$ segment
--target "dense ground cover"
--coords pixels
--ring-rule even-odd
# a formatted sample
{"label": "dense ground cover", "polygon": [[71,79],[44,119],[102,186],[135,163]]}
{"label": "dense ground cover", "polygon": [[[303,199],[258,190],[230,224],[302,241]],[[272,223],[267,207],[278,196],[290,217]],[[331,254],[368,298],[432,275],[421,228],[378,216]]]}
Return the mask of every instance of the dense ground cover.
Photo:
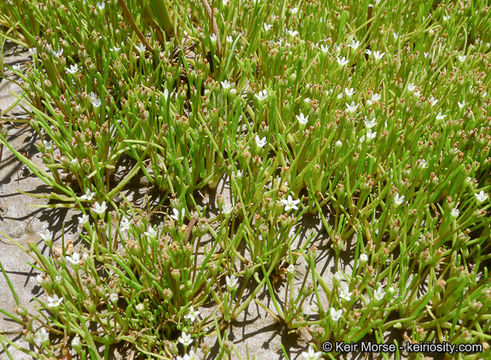
{"label": "dense ground cover", "polygon": [[[390,330],[404,335],[394,341],[422,341],[482,344],[485,353],[457,355],[470,359],[489,355],[491,289],[488,276],[490,258],[489,225],[490,119],[489,114],[489,8],[485,1],[346,1],[222,1],[62,1],[11,0],[0,4],[0,21],[4,28],[2,37],[27,47],[32,57],[24,68],[11,68],[22,78],[23,100],[31,113],[30,126],[37,132],[45,169],[40,168],[10,146],[1,133],[2,146],[9,147],[36,175],[53,188],[50,207],[70,207],[80,211],[80,244],[54,242],[49,230],[41,235],[50,252],[43,255],[35,244],[28,248],[45,294],[38,298],[39,312],[30,314],[19,302],[18,314],[5,314],[25,326],[25,338],[33,344],[29,354],[43,358],[69,354],[83,358],[104,358],[112,345],[130,346],[143,358],[194,358],[206,355],[200,343],[204,337],[217,336],[221,347],[217,357],[236,356],[225,335],[229,324],[255,302],[290,332],[309,331],[311,346],[304,358],[320,358],[323,341],[359,341],[372,337],[381,343]],[[158,203],[136,206],[126,194],[140,177],[158,196]],[[305,218],[320,219],[322,240],[308,236],[297,246]],[[316,265],[324,255],[333,259],[333,267],[320,269]],[[230,197],[215,191],[220,180],[230,186]],[[255,297],[266,288],[269,307]],[[212,303],[215,310],[201,315],[199,309]],[[301,279],[296,273],[301,263],[307,270]]]}

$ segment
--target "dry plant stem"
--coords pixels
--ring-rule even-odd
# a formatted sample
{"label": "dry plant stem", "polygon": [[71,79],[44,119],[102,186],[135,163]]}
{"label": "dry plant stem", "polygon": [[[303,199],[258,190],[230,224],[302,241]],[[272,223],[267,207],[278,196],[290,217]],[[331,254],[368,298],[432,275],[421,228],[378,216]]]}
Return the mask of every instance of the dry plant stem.
{"label": "dry plant stem", "polygon": [[210,19],[211,24],[213,28],[213,31],[216,36],[217,42],[217,48],[218,58],[222,57],[221,56],[221,44],[219,30],[217,25],[216,20],[213,15],[213,12],[210,6],[206,0],[201,0],[201,2],[206,11],[208,16]]}
{"label": "dry plant stem", "polygon": [[143,34],[139,29],[134,20],[127,6],[126,5],[124,0],[118,0],[118,2],[122,8],[123,12],[123,14],[126,19],[130,24],[130,25],[136,33],[137,35],[148,50],[148,51],[152,52],[153,50],[150,44]]}

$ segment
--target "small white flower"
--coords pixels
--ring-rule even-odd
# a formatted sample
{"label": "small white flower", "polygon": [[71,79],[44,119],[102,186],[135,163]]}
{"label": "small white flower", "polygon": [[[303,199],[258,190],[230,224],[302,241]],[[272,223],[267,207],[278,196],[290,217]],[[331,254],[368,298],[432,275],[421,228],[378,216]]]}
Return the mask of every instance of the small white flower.
{"label": "small white flower", "polygon": [[74,348],[76,348],[80,346],[80,338],[78,335],[74,337],[71,342],[71,346]]}
{"label": "small white flower", "polygon": [[342,314],[342,309],[337,310],[337,312],[332,306],[330,309],[330,315],[331,319],[335,322],[339,320],[341,318]]}
{"label": "small white flower", "polygon": [[61,58],[61,57],[63,53],[63,49],[56,51],[55,51],[52,49],[50,49],[51,54],[56,57]]}
{"label": "small white flower", "polygon": [[420,162],[420,167],[423,169],[427,167],[427,161],[425,159],[421,159]]}
{"label": "small white flower", "polygon": [[321,52],[324,54],[327,54],[328,52],[329,46],[327,45],[320,45]]}
{"label": "small white flower", "polygon": [[367,100],[367,103],[370,107],[373,103],[378,102],[379,102],[381,98],[381,95],[377,93],[373,93],[375,94],[372,94],[371,99]]}
{"label": "small white flower", "polygon": [[303,125],[307,124],[309,116],[307,114],[306,118],[303,113],[300,113],[300,115],[297,115],[296,118],[301,125]]}
{"label": "small white flower", "polygon": [[89,221],[89,216],[85,214],[81,215],[83,216],[78,217],[78,220],[80,225],[84,225],[88,223]]}
{"label": "small white flower", "polygon": [[260,91],[259,93],[255,94],[256,99],[260,101],[261,102],[267,99],[268,95],[267,91],[265,90]]}
{"label": "small white flower", "polygon": [[294,31],[289,30],[285,31],[287,32],[287,34],[293,37],[295,37],[299,34],[298,31],[294,30]]}
{"label": "small white flower", "polygon": [[139,43],[141,44],[136,45],[137,50],[141,53],[145,53],[146,49],[146,47],[143,43]]}
{"label": "small white flower", "polygon": [[157,232],[152,226],[148,225],[147,230],[144,234],[145,235],[150,238],[156,238],[157,236]]}
{"label": "small white flower", "polygon": [[114,293],[110,293],[109,298],[110,301],[114,303],[115,302],[117,302],[119,298],[118,294],[113,292]]}
{"label": "small white flower", "polygon": [[339,294],[339,296],[342,300],[349,301],[351,300],[351,292],[349,292],[349,288],[347,284],[345,283],[344,282],[341,286],[341,290]]}
{"label": "small white flower", "polygon": [[377,125],[376,118],[370,119],[372,120],[367,120],[367,117],[365,117],[364,123],[367,128],[370,129]]}
{"label": "small white flower", "polygon": [[178,221],[183,218],[184,218],[185,214],[185,209],[183,208],[179,210],[175,208],[173,208],[173,215],[170,216],[173,220]]}
{"label": "small white flower", "polygon": [[115,47],[111,47],[109,50],[116,53],[120,51],[122,49],[119,47],[113,46]]}
{"label": "small white flower", "polygon": [[35,279],[38,285],[41,286],[42,286],[45,281],[45,279],[41,274],[37,274],[39,275],[36,275]]}
{"label": "small white flower", "polygon": [[458,58],[458,60],[462,63],[466,61],[467,57],[466,55],[459,55]]}
{"label": "small white flower", "polygon": [[97,3],[96,4],[96,5],[99,10],[103,10],[105,7],[105,2],[99,2]]}
{"label": "small white flower", "polygon": [[361,44],[360,41],[357,41],[353,39],[351,43],[351,44],[348,45],[348,47],[350,47],[354,50],[356,50],[360,45]]}
{"label": "small white flower", "polygon": [[185,346],[186,346],[190,345],[193,341],[190,334],[185,333],[187,332],[182,332],[181,336],[178,339],[179,342]]}
{"label": "small white flower", "polygon": [[458,105],[459,109],[463,109],[464,108],[466,104],[465,101],[459,102],[458,100]]}
{"label": "small white flower", "polygon": [[407,87],[407,88],[410,92],[414,92],[415,88],[416,90],[416,85],[412,83],[409,83]]}
{"label": "small white flower", "polygon": [[41,345],[46,344],[49,342],[49,335],[44,327],[41,327],[36,333],[34,337],[34,341],[36,345],[40,347]]}
{"label": "small white flower", "polygon": [[80,254],[77,252],[75,252],[71,255],[73,256],[66,256],[66,260],[72,264],[75,265],[79,265],[79,263],[81,259]]}
{"label": "small white flower", "polygon": [[124,216],[123,216],[120,223],[120,230],[121,232],[125,232],[129,230],[130,226],[130,222],[129,219]]}
{"label": "small white flower", "polygon": [[374,293],[374,298],[378,301],[382,300],[385,296],[385,292],[383,288],[381,287],[379,287]]}
{"label": "small white flower", "polygon": [[297,14],[298,12],[298,7],[293,7],[295,8],[291,8],[290,11],[292,14]]}
{"label": "small white flower", "polygon": [[29,48],[29,53],[32,57],[33,56],[37,54],[37,49],[33,47]]}
{"label": "small white flower", "polygon": [[101,106],[101,101],[94,92],[91,92],[89,95],[89,99],[92,104],[95,108],[97,108]]}
{"label": "small white flower", "polygon": [[238,280],[234,275],[229,276],[231,277],[227,276],[226,277],[226,282],[228,290],[231,291],[235,290],[237,288]]}
{"label": "small white flower", "polygon": [[81,200],[85,200],[90,201],[94,198],[95,194],[96,196],[95,192],[91,192],[87,187],[85,194],[80,197]]}
{"label": "small white flower", "polygon": [[367,136],[363,135],[360,139],[361,144],[362,143],[365,141],[365,137],[368,141],[370,141],[376,137],[377,132],[372,132],[371,128],[368,128],[366,135]]}
{"label": "small white flower", "polygon": [[231,83],[227,80],[223,80],[225,81],[221,81],[221,84],[224,89],[227,90],[231,87]]}
{"label": "small white flower", "polygon": [[355,93],[357,92],[352,88],[345,88],[344,91],[346,95],[346,96],[350,97]]}
{"label": "small white flower", "polygon": [[363,254],[360,255],[359,260],[361,264],[363,264],[367,262],[368,261],[368,257],[367,255],[363,253]]}
{"label": "small white flower", "polygon": [[142,303],[140,303],[136,305],[135,308],[138,312],[142,312],[144,309],[144,304]]}
{"label": "small white flower", "polygon": [[210,37],[210,39],[212,43],[216,43],[217,41],[217,36],[215,34],[211,34]]}
{"label": "small white flower", "polygon": [[460,213],[458,208],[456,207],[452,209],[451,212],[451,216],[455,218],[456,218],[460,215],[458,214]]}
{"label": "small white flower", "polygon": [[300,200],[293,200],[292,196],[290,194],[287,199],[282,199],[281,202],[285,207],[285,211],[288,211],[292,209],[297,210],[298,208],[297,206],[300,202]]}
{"label": "small white flower", "polygon": [[315,352],[312,346],[313,345],[310,345],[308,351],[309,352],[302,352],[302,356],[307,360],[318,360],[321,358],[322,354],[322,352]]}
{"label": "small white flower", "polygon": [[107,209],[106,202],[104,201],[100,204],[97,202],[94,203],[92,207],[93,211],[100,215],[104,214]]}
{"label": "small white flower", "polygon": [[440,113],[442,112],[439,112],[436,116],[436,120],[442,120],[447,116]]}
{"label": "small white flower", "polygon": [[373,55],[376,61],[379,61],[384,57],[385,53],[380,53],[379,51],[375,51],[374,50]]}
{"label": "small white flower", "polygon": [[403,195],[401,196],[397,193],[396,193],[394,198],[394,202],[395,202],[397,206],[401,205],[404,201],[405,196]]}
{"label": "small white flower", "polygon": [[449,20],[450,16],[446,15],[443,15],[443,18],[442,18],[444,22],[447,22]]}
{"label": "small white flower", "polygon": [[238,171],[234,173],[234,177],[238,179],[241,179],[243,174],[242,175],[242,171],[240,170],[236,170]]}
{"label": "small white flower", "polygon": [[184,316],[185,319],[189,319],[192,324],[198,317],[200,313],[199,311],[195,311],[193,306],[191,306],[190,305],[188,314]]}
{"label": "small white flower", "polygon": [[339,148],[342,146],[342,142],[343,141],[340,140],[336,141],[335,145],[338,149]]}
{"label": "small white flower", "polygon": [[224,204],[223,209],[222,207],[222,212],[227,215],[231,213],[232,213],[233,209],[233,206],[234,205],[226,203],[228,204]]}
{"label": "small white flower", "polygon": [[20,71],[21,67],[20,68],[20,64],[16,64],[12,66],[12,70],[16,71]]}
{"label": "small white flower", "polygon": [[167,88],[165,90],[164,88],[163,95],[164,99],[167,100],[168,100],[169,96],[169,92]]}
{"label": "small white flower", "polygon": [[266,142],[266,137],[261,138],[260,139],[258,135],[255,136],[255,141],[258,148],[262,148],[266,145],[267,141]]}
{"label": "small white flower", "polygon": [[488,196],[482,189],[480,192],[481,193],[476,193],[475,195],[478,202],[481,203],[487,200]]}
{"label": "small white flower", "polygon": [[63,297],[59,298],[57,294],[55,294],[51,297],[52,296],[47,296],[47,303],[46,305],[51,308],[54,308],[60,305],[63,300]]}
{"label": "small white flower", "polygon": [[437,104],[439,100],[437,98],[436,100],[433,96],[429,98],[428,101],[430,103],[431,107],[433,107]]}
{"label": "small white flower", "polygon": [[40,235],[43,240],[45,243],[49,243],[52,242],[53,238],[52,237],[52,233],[47,229],[43,230],[45,231],[40,232]]}
{"label": "small white flower", "polygon": [[233,38],[231,36],[227,36],[226,38],[226,42],[229,43],[233,43]]}
{"label": "small white flower", "polygon": [[273,25],[271,24],[267,24],[265,22],[263,26],[265,31],[267,32],[271,29]]}
{"label": "small white flower", "polygon": [[396,32],[392,32],[394,33],[392,34],[394,39],[397,40],[398,39],[400,35]]}
{"label": "small white flower", "polygon": [[291,275],[294,275],[295,273],[295,266],[292,264],[290,264],[287,269],[287,273]]}
{"label": "small white flower", "polygon": [[349,63],[349,59],[348,61],[345,57],[340,58],[337,56],[336,55],[336,60],[339,65],[344,67],[345,66]]}
{"label": "small white flower", "polygon": [[351,103],[351,105],[347,103],[344,105],[346,105],[346,109],[349,114],[354,114],[356,111],[359,105],[360,104],[355,104],[353,100]]}

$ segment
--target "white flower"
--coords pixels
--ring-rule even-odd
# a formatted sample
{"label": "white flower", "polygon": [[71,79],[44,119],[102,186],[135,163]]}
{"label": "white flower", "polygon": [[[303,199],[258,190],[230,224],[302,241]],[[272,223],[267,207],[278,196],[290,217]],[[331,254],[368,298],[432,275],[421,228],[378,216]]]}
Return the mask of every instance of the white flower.
{"label": "white flower", "polygon": [[394,39],[397,40],[399,38],[399,34],[397,32],[393,32],[393,34],[392,34]]}
{"label": "white flower", "polygon": [[477,201],[481,203],[487,200],[488,196],[482,189],[480,192],[481,193],[477,193],[475,194]]}
{"label": "white flower", "polygon": [[66,260],[70,262],[71,264],[75,265],[79,265],[80,259],[81,261],[80,254],[77,252],[75,252],[71,255],[73,256],[66,256]]}
{"label": "white flower", "polygon": [[344,283],[340,286],[342,286],[341,290],[339,294],[339,297],[344,300],[346,301],[350,301],[351,299],[351,292],[349,292],[349,288],[347,284]]}
{"label": "white flower", "polygon": [[227,36],[226,38],[226,42],[229,43],[233,43],[233,38],[231,36]]}
{"label": "white flower", "polygon": [[228,290],[231,291],[235,290],[237,288],[238,278],[233,275],[229,276],[231,277],[227,276],[226,277],[226,282]]}
{"label": "white flower", "polygon": [[138,312],[142,312],[144,309],[144,304],[142,303],[140,303],[136,305],[135,308]]}
{"label": "white flower", "polygon": [[345,88],[344,91],[347,96],[350,97],[355,93],[357,92],[352,88]]}
{"label": "white flower", "polygon": [[435,99],[433,96],[429,98],[428,101],[430,103],[431,107],[433,107],[437,104],[439,100]]}
{"label": "white flower", "polygon": [[112,302],[117,302],[119,298],[118,294],[113,292],[113,294],[112,292],[109,296],[109,300]]}
{"label": "white flower", "polygon": [[60,58],[61,57],[63,53],[63,49],[56,51],[55,51],[52,49],[50,49],[51,54],[55,56],[56,57]]}
{"label": "white flower", "polygon": [[210,39],[212,43],[216,43],[217,39],[216,35],[215,34],[211,34],[210,37]]}
{"label": "white flower", "polygon": [[[372,132],[371,128],[368,128],[366,135],[366,137],[368,140],[369,141],[375,138],[377,133],[378,132]],[[364,135],[360,138],[360,142],[363,143],[365,140],[365,135]]]}
{"label": "white flower", "polygon": [[32,47],[30,48],[29,49],[29,53],[31,56],[35,56],[33,55],[37,54],[37,49],[33,47]]}
{"label": "white flower", "polygon": [[291,8],[290,11],[292,14],[297,14],[298,12],[298,7],[294,7],[296,8]]}
{"label": "white flower", "polygon": [[346,104],[346,109],[349,114],[354,114],[356,111],[359,105],[360,104],[355,104],[353,100],[351,104],[351,105],[347,103]]}
{"label": "white flower", "polygon": [[335,322],[339,320],[341,317],[342,313],[342,309],[337,310],[337,312],[332,306],[330,309],[330,315],[331,319]]}
{"label": "white flower", "polygon": [[282,199],[281,202],[285,207],[285,211],[289,211],[291,209],[297,210],[298,209],[297,204],[301,203],[300,202],[300,200],[293,200],[292,196],[290,194],[287,199]]}
{"label": "white flower", "polygon": [[92,207],[93,211],[100,215],[104,214],[107,209],[106,202],[104,201],[100,204],[97,202],[94,203]]}
{"label": "white flower", "polygon": [[381,95],[377,93],[376,93],[372,94],[372,95],[370,100],[367,100],[367,104],[370,106],[374,103],[380,101],[381,97]]}
{"label": "white flower", "polygon": [[143,234],[150,238],[156,238],[157,234],[157,232],[154,228],[149,225],[148,224],[147,231]]}
{"label": "white flower", "polygon": [[120,223],[120,230],[121,232],[125,232],[129,230],[130,224],[130,223],[129,219],[124,216],[123,216]]}
{"label": "white flower", "polygon": [[88,215],[84,214],[82,216],[78,217],[79,224],[84,225],[88,223],[89,222],[89,218]]}
{"label": "white flower", "polygon": [[227,80],[225,80],[221,82],[222,87],[226,90],[230,88],[231,87],[231,83]]}
{"label": "white flower", "polygon": [[188,314],[184,316],[185,319],[189,319],[191,323],[195,321],[198,317],[200,313],[199,311],[195,311],[193,306],[190,306]]}
{"label": "white flower", "polygon": [[322,352],[315,352],[312,346],[313,345],[310,345],[308,351],[309,352],[302,352],[302,356],[307,360],[318,360],[321,358],[322,354]]}
{"label": "white flower", "polygon": [[96,5],[99,10],[103,10],[105,6],[105,2],[99,2],[97,3],[96,4]]}
{"label": "white flower", "polygon": [[385,292],[383,288],[381,287],[379,287],[374,293],[374,298],[378,301],[382,300],[385,296]]}
{"label": "white flower", "polygon": [[44,284],[45,279],[41,274],[37,274],[39,275],[36,275],[35,279],[38,285],[41,286],[42,286],[43,282]]}
{"label": "white flower", "polygon": [[463,109],[466,104],[465,101],[459,102],[458,100],[458,105],[459,109]]}
{"label": "white flower", "polygon": [[336,141],[335,145],[338,149],[339,148],[342,146],[342,142],[343,141],[340,140]]}
{"label": "white flower", "polygon": [[168,100],[169,96],[169,92],[167,88],[165,90],[164,88],[163,96],[165,100]]}
{"label": "white flower", "polygon": [[294,275],[295,273],[295,266],[292,264],[290,264],[287,269],[287,273],[291,275]]}
{"label": "white flower", "polygon": [[425,168],[427,167],[427,161],[423,159],[421,159],[420,162],[420,167],[424,169]]}
{"label": "white flower", "polygon": [[95,108],[97,108],[101,106],[101,101],[94,92],[91,92],[89,95],[89,99],[92,104]]}
{"label": "white flower", "polygon": [[74,337],[71,342],[71,346],[74,348],[78,348],[76,347],[80,346],[80,338],[78,335]]}
{"label": "white flower", "polygon": [[234,173],[234,177],[238,179],[241,179],[243,174],[242,175],[242,171],[240,170],[236,170],[238,171]]}
{"label": "white flower", "polygon": [[359,47],[360,43],[360,41],[357,41],[353,39],[351,43],[351,44],[348,45],[348,47],[350,47],[354,50],[355,50]]}
{"label": "white flower", "polygon": [[459,209],[456,207],[452,209],[451,212],[451,216],[455,218],[457,218],[459,215]]}
{"label": "white flower", "polygon": [[363,254],[360,255],[359,260],[361,264],[366,263],[368,261],[368,257],[367,255],[363,253]]}
{"label": "white flower", "polygon": [[395,202],[397,206],[401,205],[404,201],[405,196],[403,195],[401,196],[397,193],[396,193],[394,198],[394,202]]}
{"label": "white flower", "polygon": [[265,22],[263,26],[265,31],[267,32],[271,29],[273,25],[271,24],[267,24]]}
{"label": "white flower", "polygon": [[306,118],[303,113],[300,113],[300,115],[297,115],[296,118],[301,125],[305,125],[308,121],[309,116],[307,114]]}
{"label": "white flower", "polygon": [[113,46],[115,47],[110,48],[109,50],[113,52],[117,52],[116,53],[120,51],[122,49],[119,47]]}
{"label": "white flower", "polygon": [[12,70],[15,71],[20,71],[21,67],[20,68],[20,64],[16,64],[12,66]]}
{"label": "white flower", "polygon": [[327,45],[320,45],[321,52],[324,54],[327,54],[328,52],[329,46]]}
{"label": "white flower", "polygon": [[185,346],[186,346],[190,345],[193,341],[190,334],[185,333],[187,332],[182,332],[181,336],[178,339],[179,342]]}
{"label": "white flower", "polygon": [[285,31],[287,32],[287,34],[293,37],[295,37],[299,34],[298,31],[294,30],[294,31],[289,30]]}
{"label": "white flower", "polygon": [[146,47],[143,43],[139,43],[141,44],[136,45],[137,50],[141,53],[144,53],[146,51]]}
{"label": "white flower", "polygon": [[45,243],[49,243],[52,242],[52,233],[47,229],[43,230],[45,231],[40,232],[40,235],[43,240]]}
{"label": "white flower", "polygon": [[385,53],[380,53],[379,51],[375,51],[374,50],[373,55],[376,61],[379,61],[384,57]]}
{"label": "white flower", "polygon": [[257,134],[255,137],[255,140],[257,147],[262,148],[266,145],[267,141],[266,142],[266,137],[260,138],[259,137]]}
{"label": "white flower", "polygon": [[416,85],[412,83],[409,83],[407,87],[410,92],[414,92],[415,88],[416,90]]}
{"label": "white flower", "polygon": [[80,200],[84,200],[91,201],[96,194],[94,193],[96,192],[90,192],[90,191],[87,187],[85,194],[80,197]]}
{"label": "white flower", "polygon": [[339,65],[344,67],[345,66],[349,63],[349,59],[348,61],[345,57],[340,58],[337,56],[336,55],[336,60]]}
{"label": "white flower", "polygon": [[436,116],[436,120],[442,120],[447,116],[440,113],[442,112],[439,112]]}
{"label": "white flower", "polygon": [[51,308],[54,308],[60,305],[63,300],[63,297],[59,298],[57,294],[54,294],[53,297],[49,296],[47,296],[47,303],[46,305]]}
{"label": "white flower", "polygon": [[260,91],[259,93],[255,94],[256,99],[260,101],[261,102],[267,99],[268,95],[267,91],[265,90]]}
{"label": "white flower", "polygon": [[376,118],[370,119],[372,120],[367,120],[367,117],[365,117],[364,123],[367,128],[370,129],[377,125]]}
{"label": "white flower", "polygon": [[184,218],[185,214],[185,209],[183,208],[179,210],[175,208],[173,208],[173,215],[169,216],[174,220],[178,221],[182,218]]}
{"label": "white flower", "polygon": [[34,337],[34,341],[36,345],[40,347],[43,344],[45,344],[49,342],[49,335],[44,327],[41,327],[36,333]]}

